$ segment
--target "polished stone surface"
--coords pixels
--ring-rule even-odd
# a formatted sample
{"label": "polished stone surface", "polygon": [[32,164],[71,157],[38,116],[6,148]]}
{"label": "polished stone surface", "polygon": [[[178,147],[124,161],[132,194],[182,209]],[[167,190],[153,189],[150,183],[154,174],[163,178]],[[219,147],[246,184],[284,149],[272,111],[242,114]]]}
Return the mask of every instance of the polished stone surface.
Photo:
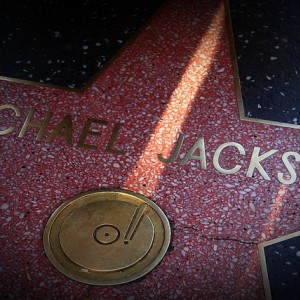
{"label": "polished stone surface", "polygon": [[[1,143],[0,262],[0,296],[5,299],[231,299],[264,299],[264,290],[257,244],[299,230],[300,218],[299,170],[299,129],[249,122],[240,119],[235,89],[234,72],[225,17],[225,7],[223,0],[176,0],[169,2],[151,22],[108,68],[82,93],[4,81],[0,81],[0,104],[12,104],[1,111],[0,130],[10,129],[9,133],[0,136]],[[146,276],[129,284],[105,287],[82,284],[68,278],[55,269],[45,255],[42,242],[42,235],[49,216],[66,200],[80,193],[104,188],[114,188],[130,190],[147,196],[162,209],[170,221],[172,233],[171,245],[161,263]],[[23,125],[29,112],[34,113],[31,122],[45,130],[40,130],[27,122],[28,128]],[[183,147],[177,147],[179,138]],[[289,161],[284,164],[282,155]]]}
{"label": "polished stone surface", "polygon": [[300,293],[300,284],[299,286],[300,278],[300,236],[296,236],[273,244],[265,247],[264,249],[266,260],[269,282],[272,299],[291,299],[295,300],[299,299]]}
{"label": "polished stone surface", "polygon": [[246,117],[273,121],[299,125],[300,121],[299,110],[300,112],[300,66],[300,2],[296,0],[284,0],[280,1],[274,0],[255,1],[243,0],[229,0],[231,9],[231,13],[236,50],[244,105],[244,112]]}
{"label": "polished stone surface", "polygon": [[88,0],[75,2],[71,4],[64,1],[53,0],[25,1],[12,0],[2,4],[0,12],[0,57],[5,57],[0,64],[0,76],[60,86],[74,89],[84,87],[98,71],[102,69],[107,63],[138,30],[158,8],[164,1],[160,0],[132,1],[121,1],[117,0],[103,1]]}

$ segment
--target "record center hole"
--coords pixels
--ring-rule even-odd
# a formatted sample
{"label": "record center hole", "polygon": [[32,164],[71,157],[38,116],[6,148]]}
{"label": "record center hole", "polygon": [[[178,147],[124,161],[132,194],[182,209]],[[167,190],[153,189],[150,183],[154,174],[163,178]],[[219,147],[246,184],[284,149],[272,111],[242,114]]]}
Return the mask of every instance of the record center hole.
{"label": "record center hole", "polygon": [[101,244],[111,244],[115,242],[119,239],[120,235],[120,231],[119,230],[116,226],[108,224],[104,224],[99,226],[94,230],[93,235],[95,241]]}

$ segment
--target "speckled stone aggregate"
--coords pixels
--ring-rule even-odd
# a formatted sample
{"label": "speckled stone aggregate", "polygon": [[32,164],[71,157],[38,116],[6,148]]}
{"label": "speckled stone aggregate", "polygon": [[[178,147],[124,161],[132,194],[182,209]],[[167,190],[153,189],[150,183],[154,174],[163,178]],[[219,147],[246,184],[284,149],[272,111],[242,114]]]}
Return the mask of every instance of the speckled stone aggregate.
{"label": "speckled stone aggregate", "polygon": [[[289,186],[277,181],[277,172],[288,174],[281,161],[282,153],[289,151],[299,152],[299,131],[295,129],[240,121],[237,105],[229,43],[225,20],[224,2],[219,0],[185,1],[176,0],[169,3],[137,38],[99,77],[84,94],[0,81],[0,104],[10,103],[21,107],[21,117],[16,117],[11,110],[2,111],[0,129],[15,125],[15,131],[1,137],[1,211],[0,294],[5,299],[247,299],[264,299],[264,293],[257,244],[299,230],[300,209],[299,179]],[[71,197],[83,192],[102,188],[121,188],[140,193],[150,198],[164,210],[172,225],[172,239],[170,248],[160,264],[148,275],[132,283],[108,287],[89,286],[69,279],[54,268],[45,256],[42,244],[42,234],[48,218],[58,206]],[[38,129],[30,127],[22,139],[18,136],[30,108],[36,109],[34,120],[42,120],[50,110],[53,115],[41,141],[35,141]],[[252,177],[245,176],[254,147],[261,147],[261,154],[275,148],[279,151],[261,163],[271,180],[265,180],[256,169]],[[225,142],[238,142],[245,148],[245,155],[240,155],[234,147],[226,148],[220,156],[220,166],[228,169],[237,164],[241,165],[240,171],[232,175],[221,174],[214,168],[212,160],[216,149]],[[192,159],[182,166],[180,161],[200,136],[205,140],[207,170],[200,168],[199,161]],[[87,118],[106,120],[107,124],[93,127],[101,136],[88,136],[87,143],[97,145],[97,149],[85,149],[78,146],[78,141]],[[57,137],[50,143],[45,143],[49,134],[66,114],[72,117],[72,143],[68,146],[64,137]],[[186,136],[178,158],[170,164],[159,161],[157,153],[166,158],[170,156],[180,133]],[[105,150],[116,122],[122,124],[113,146],[116,150],[125,151],[125,155],[111,153]],[[299,163],[294,162],[295,171],[299,175]]]}
{"label": "speckled stone aggregate", "polygon": [[299,115],[300,91],[300,72],[299,68],[300,62],[299,54],[300,50],[300,37],[299,33],[300,15],[300,3],[296,0],[283,0],[279,1],[273,0],[256,1],[242,0],[230,0],[231,12],[240,77],[242,89],[245,114],[248,117],[280,122],[298,125],[300,121]]}
{"label": "speckled stone aggregate", "polygon": [[164,1],[159,0],[143,1],[132,0],[130,1],[108,0],[94,1],[96,0],[77,1],[71,4],[56,0],[42,0],[24,1],[12,0],[4,3],[0,12],[0,56],[5,58],[0,65],[0,76],[66,87],[72,89],[84,87],[98,71],[102,69],[117,51],[136,33],[138,29],[156,10]]}
{"label": "speckled stone aggregate", "polygon": [[266,259],[266,263],[268,272],[268,276],[270,285],[270,291],[273,299],[291,299],[298,300],[300,293],[299,279],[300,275],[299,271],[300,269],[300,239],[299,235],[294,237],[269,245],[264,248]]}

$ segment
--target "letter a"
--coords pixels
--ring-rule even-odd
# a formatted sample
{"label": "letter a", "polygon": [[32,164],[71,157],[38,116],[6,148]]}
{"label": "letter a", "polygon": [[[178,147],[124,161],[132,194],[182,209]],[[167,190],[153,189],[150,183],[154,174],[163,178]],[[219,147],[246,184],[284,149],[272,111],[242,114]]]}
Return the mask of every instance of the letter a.
{"label": "letter a", "polygon": [[[206,169],[207,167],[206,163],[205,146],[204,139],[200,137],[190,149],[181,161],[180,164],[181,165],[185,165],[188,160],[191,159],[197,160],[200,161],[200,165],[201,169]],[[194,153],[197,149],[199,150],[199,154],[198,156],[194,155]]]}

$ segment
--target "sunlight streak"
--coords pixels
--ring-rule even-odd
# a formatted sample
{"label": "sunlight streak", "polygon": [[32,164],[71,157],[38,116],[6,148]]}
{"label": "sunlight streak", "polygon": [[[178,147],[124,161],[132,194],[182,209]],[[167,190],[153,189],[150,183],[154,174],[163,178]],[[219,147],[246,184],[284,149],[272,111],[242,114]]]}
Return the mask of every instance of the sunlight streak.
{"label": "sunlight streak", "polygon": [[271,206],[269,214],[267,218],[267,223],[264,228],[262,233],[263,237],[267,237],[269,240],[271,235],[272,236],[273,231],[275,228],[276,222],[280,221],[279,217],[283,203],[284,198],[288,188],[288,185],[284,184],[282,184],[278,191],[278,192],[273,204],[271,204]]}
{"label": "sunlight streak", "polygon": [[157,159],[157,149],[162,152],[164,157],[168,157],[171,153],[183,125],[192,107],[193,102],[199,90],[207,77],[217,51],[222,28],[224,28],[224,21],[225,15],[224,4],[222,0],[208,28],[194,52],[184,73],[177,87],[172,94],[168,102],[164,112],[157,124],[145,149],[136,164],[136,167],[143,165],[147,167],[147,174],[139,174],[138,168],[134,168],[129,174],[124,184],[125,187],[134,186],[138,178],[147,177],[147,189],[140,188],[140,192],[152,194],[160,181],[160,176],[164,170],[165,165]]}
{"label": "sunlight streak", "polygon": [[[259,243],[279,237],[276,235],[275,237],[273,236],[276,223],[280,221],[279,217],[283,203],[284,198],[288,188],[288,185],[282,184],[279,189],[275,198],[270,206],[270,211],[266,219],[266,223],[262,225],[263,229],[262,229]],[[245,267],[245,274],[247,275],[247,279],[244,282],[245,287],[253,282],[253,278],[257,278],[255,274],[260,274],[261,268],[259,264],[253,264],[253,262],[259,260],[258,255],[258,249],[255,244],[255,249],[249,257],[247,265]]]}

